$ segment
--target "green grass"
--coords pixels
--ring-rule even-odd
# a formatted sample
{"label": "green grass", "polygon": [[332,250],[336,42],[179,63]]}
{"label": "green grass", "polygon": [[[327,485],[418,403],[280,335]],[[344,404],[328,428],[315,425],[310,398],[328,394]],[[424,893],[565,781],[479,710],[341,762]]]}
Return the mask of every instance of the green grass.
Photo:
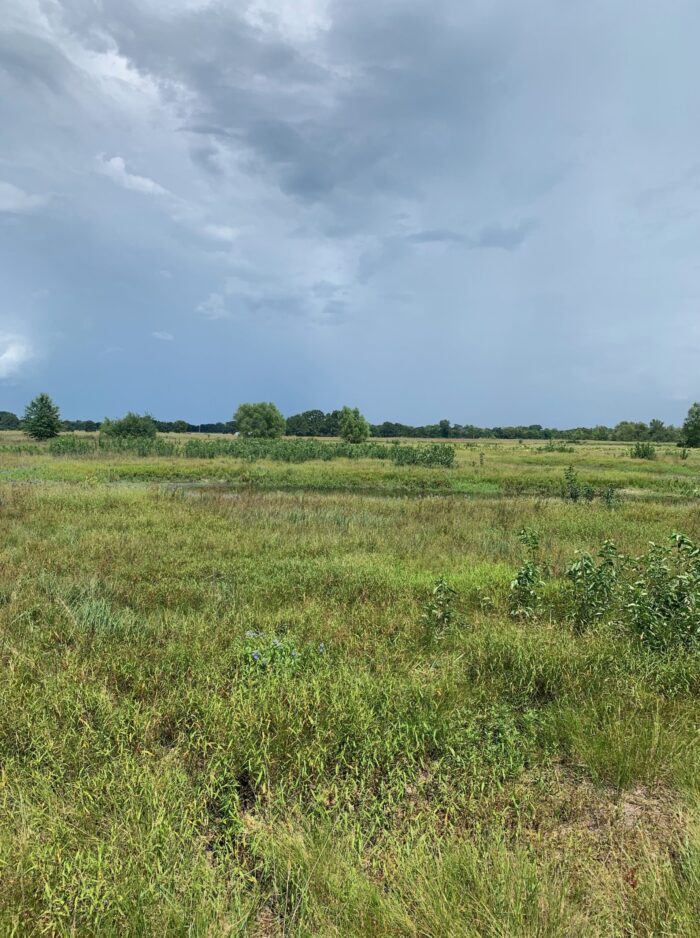
{"label": "green grass", "polygon": [[[564,454],[518,444],[460,446],[454,469],[386,465],[382,461],[347,460],[294,464],[103,455],[80,460],[0,446],[0,656],[0,934],[18,935],[531,936],[691,936],[700,933],[699,739],[700,649],[650,651],[614,621],[579,632],[556,610],[567,564],[578,549],[596,550],[606,537],[633,556],[677,529],[700,541],[698,499],[670,484],[676,479],[698,486],[698,454],[681,463],[662,446],[654,463],[629,459],[627,447],[584,445]],[[537,529],[553,598],[540,618],[520,621],[508,616],[509,583],[524,559],[518,530]],[[569,463],[583,480],[631,489],[612,510],[602,499],[574,504],[557,497]],[[434,584],[443,575],[457,592],[453,624],[428,641],[422,616]]]}

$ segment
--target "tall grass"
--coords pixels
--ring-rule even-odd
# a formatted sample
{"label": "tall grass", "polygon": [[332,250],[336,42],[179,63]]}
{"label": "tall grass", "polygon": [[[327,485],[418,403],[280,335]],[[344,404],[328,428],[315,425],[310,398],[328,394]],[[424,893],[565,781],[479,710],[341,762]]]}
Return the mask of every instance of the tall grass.
{"label": "tall grass", "polygon": [[[479,500],[322,494],[310,490],[319,466],[281,467],[310,482],[306,492],[171,492],[156,486],[109,486],[95,480],[97,459],[62,463],[75,473],[72,484],[3,484],[0,488],[2,564],[0,574],[0,933],[8,935],[358,936],[685,936],[697,933],[700,866],[696,820],[700,773],[697,716],[700,652],[694,643],[653,647],[605,616],[574,622],[569,564],[577,549],[590,551],[611,536],[625,556],[645,557],[647,540],[663,541],[674,529],[700,536],[698,514],[693,503],[627,500],[611,510],[604,504],[502,497]],[[542,605],[535,616],[509,616],[510,585],[523,561],[522,529],[539,532],[529,543],[542,570]],[[374,460],[362,472],[416,472]],[[343,473],[343,464],[331,462],[322,471]],[[604,592],[591,586],[595,610]]]}
{"label": "tall grass", "polygon": [[101,454],[130,454],[142,457],[152,456],[203,459],[230,457],[252,461],[264,459],[283,462],[298,463],[314,460],[328,461],[340,458],[390,460],[398,465],[453,466],[456,450],[449,444],[403,445],[389,445],[371,442],[355,444],[298,439],[250,439],[200,440],[192,436],[183,442],[169,438],[117,438],[100,434],[93,437],[65,435],[56,438],[50,442],[48,450],[54,456],[89,456]]}

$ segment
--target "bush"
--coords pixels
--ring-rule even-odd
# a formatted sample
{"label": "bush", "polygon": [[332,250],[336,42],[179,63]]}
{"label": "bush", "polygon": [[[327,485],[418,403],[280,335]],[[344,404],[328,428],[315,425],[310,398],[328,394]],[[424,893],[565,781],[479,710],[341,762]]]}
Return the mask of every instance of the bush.
{"label": "bush", "polygon": [[627,620],[633,632],[649,647],[660,650],[673,646],[689,646],[700,641],[700,548],[683,534],[673,534],[673,546],[667,547],[652,544],[647,553],[632,563],[632,579],[627,588],[626,599]]}
{"label": "bush", "polygon": [[539,538],[536,531],[522,528],[517,537],[527,549],[527,560],[519,570],[510,585],[510,615],[516,618],[532,619],[537,617],[541,611],[542,593],[544,582],[539,561]]}
{"label": "bush", "polygon": [[580,482],[574,467],[571,464],[565,471],[565,476],[562,495],[566,499],[577,502],[581,499],[587,502],[591,502],[595,496],[595,492],[590,484]]}
{"label": "bush", "polygon": [[651,460],[656,459],[656,449],[652,443],[639,441],[634,444],[630,450],[630,458]]}
{"label": "bush", "polygon": [[449,585],[445,578],[441,577],[433,588],[431,598],[425,603],[422,618],[426,642],[431,645],[437,637],[456,621],[457,614],[453,606],[457,591]]}
{"label": "bush", "polygon": [[[567,613],[579,632],[596,623],[609,622],[627,629],[648,648],[657,651],[700,646],[700,548],[685,535],[675,533],[669,546],[651,544],[647,552],[635,559],[619,554],[614,544],[606,540],[598,554],[598,563],[589,553],[581,553],[567,568],[566,574],[569,584]],[[511,614],[528,618],[536,617],[541,605],[542,576],[537,556],[537,538],[532,532],[520,531],[520,539],[528,547],[529,558],[511,584]]]}
{"label": "bush", "polygon": [[155,439],[157,432],[156,423],[150,415],[141,416],[129,411],[123,418],[116,420],[105,419],[101,425],[100,433],[108,437],[123,439]]}
{"label": "bush", "polygon": [[566,571],[566,575],[571,585],[571,615],[577,630],[582,631],[597,622],[602,621],[610,616],[614,594],[618,583],[619,567],[625,561],[611,541],[606,541],[598,553],[599,563],[587,552],[581,553],[578,558],[570,564]]}

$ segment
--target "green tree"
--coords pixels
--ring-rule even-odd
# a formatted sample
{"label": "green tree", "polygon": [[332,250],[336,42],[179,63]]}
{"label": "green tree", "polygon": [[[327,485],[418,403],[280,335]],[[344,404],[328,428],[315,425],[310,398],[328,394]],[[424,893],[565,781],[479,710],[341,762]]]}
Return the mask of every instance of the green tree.
{"label": "green tree", "polygon": [[18,417],[14,413],[5,411],[0,411],[0,430],[16,430],[20,428],[20,422]]}
{"label": "green tree", "polygon": [[24,432],[33,439],[40,440],[50,439],[57,436],[61,428],[61,421],[59,409],[47,393],[41,393],[26,406],[24,417]]}
{"label": "green tree", "polygon": [[370,426],[368,422],[360,412],[358,408],[351,408],[345,405],[340,412],[340,435],[346,442],[355,443],[360,443],[366,441],[370,434]]}
{"label": "green tree", "polygon": [[323,435],[324,429],[324,423],[326,416],[323,411],[315,409],[307,411],[288,417],[286,421],[286,434],[297,436],[318,436]]}
{"label": "green tree", "polygon": [[152,439],[156,438],[157,428],[154,419],[149,415],[142,416],[129,411],[123,418],[115,420],[105,419],[101,425],[100,432],[109,437],[124,438],[148,438]]}
{"label": "green tree", "polygon": [[183,420],[176,420],[173,424],[173,432],[178,433],[185,433],[189,431],[189,426],[187,422]]}
{"label": "green tree", "polygon": [[695,402],[690,408],[681,430],[681,438],[678,444],[685,447],[696,448],[700,447],[700,402]]}
{"label": "green tree", "polygon": [[278,408],[272,402],[261,402],[257,403],[247,403],[241,404],[236,412],[234,419],[240,433],[243,437],[276,438],[280,437],[284,434],[286,427],[286,422]]}
{"label": "green tree", "polygon": [[340,428],[341,410],[335,410],[325,415],[321,431],[321,435],[328,436],[338,436],[340,433]]}

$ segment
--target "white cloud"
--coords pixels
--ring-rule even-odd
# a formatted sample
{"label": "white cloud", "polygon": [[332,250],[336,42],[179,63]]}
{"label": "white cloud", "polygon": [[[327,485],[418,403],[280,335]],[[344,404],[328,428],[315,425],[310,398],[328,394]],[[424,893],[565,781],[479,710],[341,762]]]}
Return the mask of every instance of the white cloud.
{"label": "white cloud", "polygon": [[171,333],[163,331],[154,331],[152,334],[154,338],[155,338],[161,341],[170,342],[174,341],[174,337]]}
{"label": "white cloud", "polygon": [[101,155],[98,159],[99,171],[110,178],[115,183],[127,189],[153,195],[169,195],[169,191],[153,180],[147,177],[129,173],[123,157],[115,156],[107,159]]}
{"label": "white cloud", "polygon": [[209,319],[214,320],[229,318],[230,314],[226,307],[224,297],[219,293],[213,292],[203,301],[197,307],[197,311]]}
{"label": "white cloud", "polygon": [[28,193],[11,183],[0,181],[0,212],[17,213],[22,213],[29,212],[45,204],[46,200],[44,197]]}
{"label": "white cloud", "polygon": [[238,233],[237,229],[228,226],[213,224],[208,224],[203,227],[204,234],[214,239],[225,241],[232,242],[238,237]]}
{"label": "white cloud", "polygon": [[246,20],[258,29],[277,32],[290,41],[309,41],[316,37],[318,33],[328,30],[330,26],[330,20],[328,0],[252,0],[244,15]]}
{"label": "white cloud", "polygon": [[26,362],[30,360],[34,354],[32,347],[26,339],[13,334],[0,333],[0,379],[9,378],[16,374]]}

